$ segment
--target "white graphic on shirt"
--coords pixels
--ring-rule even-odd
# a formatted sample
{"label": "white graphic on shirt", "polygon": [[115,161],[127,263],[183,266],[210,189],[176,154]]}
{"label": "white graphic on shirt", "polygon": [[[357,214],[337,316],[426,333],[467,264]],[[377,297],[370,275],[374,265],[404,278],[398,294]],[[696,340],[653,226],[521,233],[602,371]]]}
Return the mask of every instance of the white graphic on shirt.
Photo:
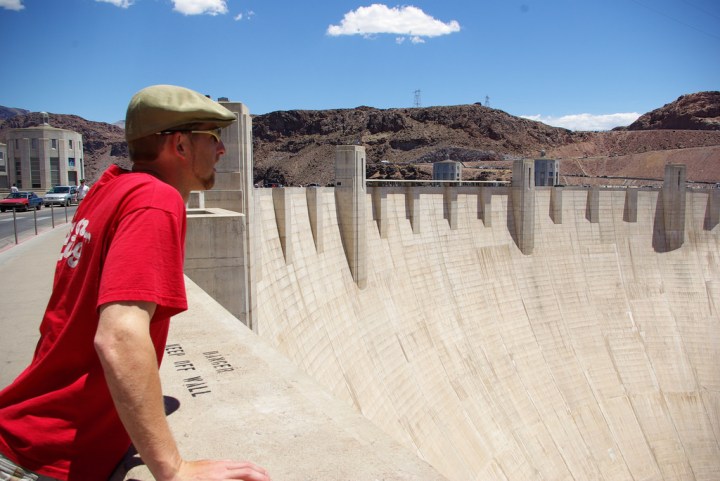
{"label": "white graphic on shirt", "polygon": [[91,238],[91,234],[87,230],[90,221],[86,219],[81,219],[80,221],[73,223],[70,231],[65,239],[59,260],[67,259],[67,263],[69,267],[74,268],[76,267],[80,259],[84,242],[90,242]]}

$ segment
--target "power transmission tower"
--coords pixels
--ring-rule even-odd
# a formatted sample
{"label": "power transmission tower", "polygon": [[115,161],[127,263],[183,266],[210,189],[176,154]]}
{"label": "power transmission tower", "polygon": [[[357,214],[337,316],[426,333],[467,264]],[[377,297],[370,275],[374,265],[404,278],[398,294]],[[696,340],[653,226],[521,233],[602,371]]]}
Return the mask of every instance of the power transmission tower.
{"label": "power transmission tower", "polygon": [[421,92],[419,89],[414,91],[414,107],[421,107]]}
{"label": "power transmission tower", "polygon": [[486,95],[485,97],[485,101],[484,105],[485,107],[489,107],[489,98],[490,100],[489,96]]}

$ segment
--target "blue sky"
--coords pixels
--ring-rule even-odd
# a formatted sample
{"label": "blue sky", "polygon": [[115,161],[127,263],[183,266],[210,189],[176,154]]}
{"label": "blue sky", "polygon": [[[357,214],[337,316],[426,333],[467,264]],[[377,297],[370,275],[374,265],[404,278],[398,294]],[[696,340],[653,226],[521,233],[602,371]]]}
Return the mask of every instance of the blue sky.
{"label": "blue sky", "polygon": [[720,0],[426,0],[400,4],[355,0],[0,0],[0,44],[4,53],[0,90],[0,106],[78,115],[89,120],[113,123],[124,118],[127,101],[136,91],[150,84],[166,83],[186,86],[216,98],[222,96],[247,104],[253,114],[279,110],[349,108],[365,105],[380,108],[412,107],[418,90],[420,106],[483,103],[506,112],[573,129],[594,130],[629,124],[638,116],[673,101],[682,94],[720,89]]}

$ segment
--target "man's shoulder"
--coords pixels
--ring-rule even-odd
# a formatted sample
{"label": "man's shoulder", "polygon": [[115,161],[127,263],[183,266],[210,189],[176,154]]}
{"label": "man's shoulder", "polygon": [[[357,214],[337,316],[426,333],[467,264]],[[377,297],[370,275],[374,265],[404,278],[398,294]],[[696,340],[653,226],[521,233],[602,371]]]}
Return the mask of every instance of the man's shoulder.
{"label": "man's shoulder", "polygon": [[174,187],[149,174],[124,170],[116,166],[112,166],[91,189],[100,197],[115,204],[117,208],[127,212],[139,208],[159,208],[180,214],[184,212],[184,203],[180,194]]}

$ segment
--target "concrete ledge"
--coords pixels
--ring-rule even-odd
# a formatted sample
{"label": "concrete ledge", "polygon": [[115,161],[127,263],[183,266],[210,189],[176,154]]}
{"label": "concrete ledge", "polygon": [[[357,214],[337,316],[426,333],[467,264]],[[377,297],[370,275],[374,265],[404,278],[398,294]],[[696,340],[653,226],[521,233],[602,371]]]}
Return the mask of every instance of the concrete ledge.
{"label": "concrete ledge", "polygon": [[[190,310],[173,318],[161,371],[166,404],[176,409],[168,418],[182,455],[188,459],[223,458],[250,460],[264,466],[275,480],[342,480],[375,481],[446,480],[413,453],[392,440],[364,417],[345,404],[336,400],[313,380],[293,366],[291,362],[255,335],[188,278],[186,283]],[[139,458],[127,458],[124,464],[124,480],[149,481],[153,479],[145,465],[137,465]]]}

